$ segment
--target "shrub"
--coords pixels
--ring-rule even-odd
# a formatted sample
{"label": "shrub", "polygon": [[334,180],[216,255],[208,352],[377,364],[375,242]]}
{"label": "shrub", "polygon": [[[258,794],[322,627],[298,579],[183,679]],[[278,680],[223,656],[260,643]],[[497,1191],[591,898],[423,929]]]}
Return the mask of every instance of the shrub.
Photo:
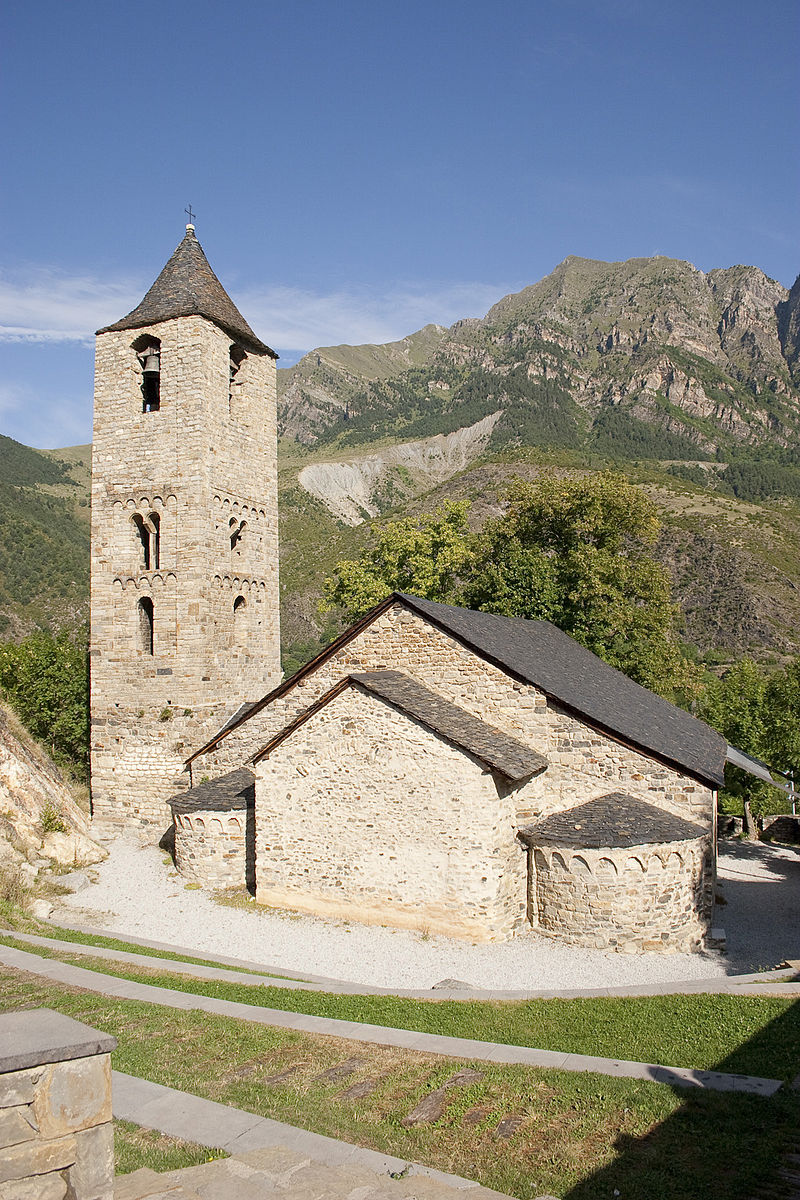
{"label": "shrub", "polygon": [[52,832],[67,833],[67,826],[60,811],[56,807],[48,802],[42,809],[39,822],[42,832],[46,834]]}

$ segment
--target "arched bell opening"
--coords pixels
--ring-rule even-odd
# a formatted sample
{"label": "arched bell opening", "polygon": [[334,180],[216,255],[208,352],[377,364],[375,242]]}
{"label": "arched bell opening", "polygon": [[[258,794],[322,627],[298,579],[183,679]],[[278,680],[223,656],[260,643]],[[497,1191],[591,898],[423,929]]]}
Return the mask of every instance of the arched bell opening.
{"label": "arched bell opening", "polygon": [[161,345],[160,340],[149,335],[143,335],[131,344],[140,364],[142,375],[141,391],[142,395],[142,413],[148,413],[160,410],[160,379]]}

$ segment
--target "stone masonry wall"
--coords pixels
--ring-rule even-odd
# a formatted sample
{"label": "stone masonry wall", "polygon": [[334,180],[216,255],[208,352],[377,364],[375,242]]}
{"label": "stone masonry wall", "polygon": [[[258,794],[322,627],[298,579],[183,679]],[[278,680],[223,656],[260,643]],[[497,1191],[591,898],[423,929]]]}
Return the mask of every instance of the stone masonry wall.
{"label": "stone masonry wall", "polygon": [[631,848],[594,850],[542,847],[532,850],[531,887],[532,916],[541,930],[575,944],[600,948],[608,947],[630,953],[645,951],[692,951],[701,947],[710,925],[705,902],[705,884],[711,850],[709,837],[687,841]]}
{"label": "stone masonry wall", "polygon": [[[97,338],[92,493],[91,628],[92,786],[94,815],[107,823],[167,825],[170,819],[164,802],[189,782],[183,772],[183,760],[246,700],[258,697],[279,681],[278,573],[275,363],[270,356],[248,351],[232,384],[229,380],[231,337],[202,317],[182,317],[140,330],[109,332]],[[142,412],[141,367],[133,344],[143,332],[161,343],[161,394],[159,411]],[[147,567],[134,519],[149,520],[154,513],[160,526],[159,556]],[[153,605],[153,652],[144,644],[139,600]]]}
{"label": "stone masonry wall", "polygon": [[517,841],[514,799],[496,785],[493,775],[474,759],[377,698],[350,687],[324,707],[256,766],[256,896],[259,903],[482,940],[503,939],[525,923],[526,853]]}
{"label": "stone masonry wall", "polygon": [[0,1072],[0,1196],[9,1200],[112,1200],[114,1181],[114,1153],[111,1096],[111,1075],[110,1054],[106,1053]]}
{"label": "stone masonry wall", "polygon": [[193,809],[190,813],[174,813],[175,827],[174,855],[176,867],[183,877],[213,889],[226,888],[240,888],[250,881],[251,865],[248,852],[249,834],[248,823],[253,821],[253,814],[243,808],[235,812]]}
{"label": "stone masonry wall", "polygon": [[553,704],[534,687],[518,683],[398,603],[382,615],[297,686],[225,737],[216,749],[194,761],[193,776],[223,774],[247,762],[265,743],[338,681],[351,672],[379,669],[399,669],[486,722],[531,746],[548,758],[550,765],[544,773],[515,793],[518,824],[522,825],[613,790],[625,791],[686,819],[710,828],[714,804],[713,792],[694,780],[588,727]]}

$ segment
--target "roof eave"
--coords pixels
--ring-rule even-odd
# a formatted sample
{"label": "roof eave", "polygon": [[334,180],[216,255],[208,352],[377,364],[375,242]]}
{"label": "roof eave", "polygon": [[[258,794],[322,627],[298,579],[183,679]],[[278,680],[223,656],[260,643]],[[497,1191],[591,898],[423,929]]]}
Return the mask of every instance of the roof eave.
{"label": "roof eave", "polygon": [[180,318],[190,316],[199,316],[213,324],[237,342],[260,354],[265,354],[277,361],[280,356],[254,334],[247,334],[201,311],[177,313],[171,316],[138,319],[134,322],[128,320],[134,314],[129,314],[117,322],[96,331],[96,337],[107,333],[132,331],[138,329],[150,328]]}

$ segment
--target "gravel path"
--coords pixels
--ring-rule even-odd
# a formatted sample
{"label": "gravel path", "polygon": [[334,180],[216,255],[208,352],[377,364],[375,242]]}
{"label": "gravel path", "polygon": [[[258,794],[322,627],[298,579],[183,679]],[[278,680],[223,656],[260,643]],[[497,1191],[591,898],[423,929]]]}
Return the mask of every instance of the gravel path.
{"label": "gravel path", "polygon": [[787,959],[800,959],[800,848],[731,840],[720,843],[717,895],[725,900],[717,906],[714,924],[724,927],[727,937],[727,973],[734,974],[772,968]]}
{"label": "gravel path", "polygon": [[446,978],[456,978],[479,988],[496,990],[601,987],[718,977],[775,965],[787,957],[800,957],[800,856],[794,850],[729,842],[720,860],[721,890],[727,901],[714,920],[725,927],[730,942],[728,955],[712,952],[694,955],[621,954],[562,946],[533,932],[502,944],[474,944],[435,936],[284,913],[250,911],[218,905],[206,892],[186,889],[182,880],[164,864],[162,850],[120,837],[110,847],[109,858],[96,869],[99,881],[64,900],[65,912],[73,920],[205,952],[258,961],[289,974],[294,971],[383,987],[426,988]]}

